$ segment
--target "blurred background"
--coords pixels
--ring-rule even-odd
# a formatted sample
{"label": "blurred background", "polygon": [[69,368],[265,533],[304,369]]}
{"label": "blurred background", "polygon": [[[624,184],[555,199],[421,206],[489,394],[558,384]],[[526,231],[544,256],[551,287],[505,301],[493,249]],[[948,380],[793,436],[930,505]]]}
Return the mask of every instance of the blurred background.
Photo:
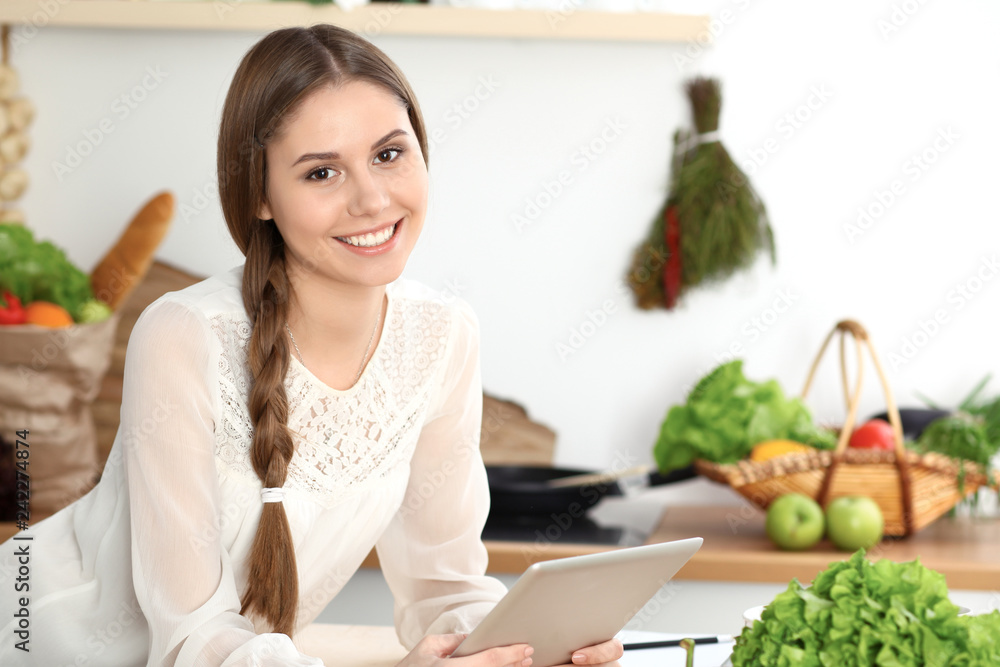
{"label": "blurred background", "polygon": [[[799,3],[788,0],[667,1],[656,8],[712,17],[696,42],[398,36],[369,31],[369,38],[399,64],[418,93],[430,137],[431,200],[427,226],[405,275],[468,301],[481,318],[483,382],[488,392],[519,403],[557,433],[555,463],[601,468],[623,459],[649,463],[661,421],[700,376],[725,359],[740,357],[750,379],[777,378],[788,393],[797,394],[825,334],[842,318],[855,318],[868,327],[901,405],[920,405],[919,393],[952,408],[986,375],[1000,369],[997,344],[1000,232],[996,209],[1000,52],[1000,5],[980,0]],[[33,180],[20,205],[37,237],[56,241],[85,272],[96,263],[143,200],[163,188],[176,193],[178,213],[156,259],[205,277],[242,262],[221,217],[215,182],[215,143],[222,101],[241,55],[267,31],[40,27],[28,18],[12,28],[11,61],[38,110],[24,167]],[[716,76],[722,83],[721,139],[766,203],[777,246],[777,265],[764,260],[725,283],[690,291],[675,311],[640,311],[624,281],[634,252],[666,198],[673,131],[692,125],[683,82],[697,75]],[[830,354],[807,401],[820,421],[838,422],[845,414],[835,362]],[[674,492],[686,498],[736,498],[728,488],[699,480]],[[883,411],[885,402],[869,365],[861,416]],[[242,3],[217,1],[223,20],[237,20]],[[984,393],[1000,392],[998,379]]]}

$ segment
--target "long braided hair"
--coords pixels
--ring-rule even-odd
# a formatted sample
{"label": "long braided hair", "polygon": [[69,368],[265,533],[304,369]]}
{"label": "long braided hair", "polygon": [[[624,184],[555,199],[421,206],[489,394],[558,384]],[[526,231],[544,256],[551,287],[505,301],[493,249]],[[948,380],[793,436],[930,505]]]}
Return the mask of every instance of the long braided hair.
{"label": "long braided hair", "polygon": [[[415,95],[401,72],[380,49],[347,29],[322,23],[308,28],[285,28],[266,35],[245,54],[234,76],[223,107],[217,150],[217,165],[220,202],[230,234],[245,257],[242,284],[242,299],[252,327],[248,348],[248,365],[253,379],[247,405],[254,429],[250,460],[264,487],[283,487],[295,448],[287,427],[288,403],[283,381],[289,365],[289,342],[284,331],[291,288],[286,274],[284,242],[273,220],[261,220],[256,217],[261,205],[267,201],[266,144],[281,135],[284,123],[311,93],[324,86],[358,79],[382,86],[404,103],[426,165],[428,152],[424,124]],[[261,616],[277,632],[293,635],[298,605],[298,577],[291,533],[283,503],[264,503],[250,555],[247,586],[242,595],[242,614]]]}

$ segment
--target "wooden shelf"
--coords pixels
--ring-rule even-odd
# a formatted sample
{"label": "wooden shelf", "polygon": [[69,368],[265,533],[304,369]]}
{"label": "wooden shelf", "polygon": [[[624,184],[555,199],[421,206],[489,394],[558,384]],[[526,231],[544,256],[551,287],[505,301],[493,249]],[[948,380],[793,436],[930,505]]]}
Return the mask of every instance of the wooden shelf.
{"label": "wooden shelf", "polygon": [[0,5],[0,21],[16,26],[24,25],[94,28],[267,31],[283,27],[324,22],[340,25],[368,36],[380,34],[395,35],[619,41],[688,42],[707,38],[709,17],[649,12],[602,12],[583,9],[564,13],[554,10],[497,10],[417,4],[380,2],[345,11],[334,5],[313,5],[303,1],[207,0],[173,2],[145,0],[63,0],[51,3],[52,11],[42,10],[36,0],[4,0]]}

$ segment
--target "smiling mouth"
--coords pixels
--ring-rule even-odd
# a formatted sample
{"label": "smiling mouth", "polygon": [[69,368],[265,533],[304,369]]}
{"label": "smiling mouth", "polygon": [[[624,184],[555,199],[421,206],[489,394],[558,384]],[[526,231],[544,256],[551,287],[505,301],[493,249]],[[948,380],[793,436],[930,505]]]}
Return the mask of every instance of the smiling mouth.
{"label": "smiling mouth", "polygon": [[355,236],[339,237],[335,237],[338,241],[357,247],[369,248],[379,246],[389,241],[394,235],[399,224],[399,221],[391,226],[383,229],[378,232]]}

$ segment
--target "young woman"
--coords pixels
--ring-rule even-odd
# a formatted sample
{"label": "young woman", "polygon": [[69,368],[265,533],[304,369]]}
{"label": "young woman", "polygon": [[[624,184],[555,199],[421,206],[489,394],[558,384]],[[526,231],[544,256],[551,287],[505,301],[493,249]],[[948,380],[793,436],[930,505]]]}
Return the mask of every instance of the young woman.
{"label": "young woman", "polygon": [[[418,283],[399,278],[424,223],[427,201],[427,144],[419,106],[403,75],[381,51],[347,30],[321,25],[281,30],[266,36],[247,53],[236,72],[223,109],[218,146],[219,193],[228,229],[246,259],[244,265],[158,299],[144,311],[131,334],[125,367],[121,425],[100,483],[92,492],[29,531],[31,564],[28,624],[13,615],[23,606],[15,592],[19,565],[12,540],[0,552],[1,664],[57,666],[289,666],[322,664],[298,651],[289,637],[315,619],[375,546],[394,598],[397,633],[410,652],[403,665],[429,667],[445,659],[457,667],[527,667],[531,646],[501,647],[463,658],[446,658],[506,591],[498,581],[485,575],[486,553],[479,536],[488,510],[488,490],[478,446],[482,402],[476,318],[465,302],[449,303]],[[607,663],[621,657],[621,644],[614,640],[578,651],[577,664]]]}

